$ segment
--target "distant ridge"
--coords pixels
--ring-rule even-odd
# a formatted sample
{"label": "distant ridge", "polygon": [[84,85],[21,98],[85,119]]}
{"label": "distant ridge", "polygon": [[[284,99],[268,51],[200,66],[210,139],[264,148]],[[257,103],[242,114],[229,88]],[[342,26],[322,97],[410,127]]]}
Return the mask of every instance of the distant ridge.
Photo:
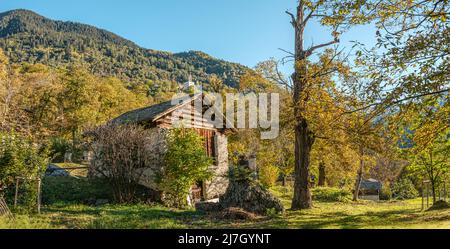
{"label": "distant ridge", "polygon": [[49,19],[29,10],[19,9],[0,13],[0,45],[12,62],[21,63],[21,62],[38,63],[56,67],[63,67],[75,63],[85,65],[94,74],[104,76],[114,76],[131,83],[138,84],[144,84],[149,81],[158,82],[185,82],[191,73],[193,80],[206,83],[210,74],[215,74],[221,78],[227,86],[236,87],[240,78],[249,68],[242,65],[214,58],[207,54],[199,51],[191,51],[179,53],[173,53],[142,48],[133,42],[106,30],[97,28],[93,26],[79,23],[58,21]]}

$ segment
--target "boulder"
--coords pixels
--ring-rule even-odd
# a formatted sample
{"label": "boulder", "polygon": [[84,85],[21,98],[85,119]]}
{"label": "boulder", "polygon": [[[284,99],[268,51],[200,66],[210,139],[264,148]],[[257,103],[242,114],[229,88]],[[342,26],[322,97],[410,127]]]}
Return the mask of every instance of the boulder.
{"label": "boulder", "polygon": [[222,209],[232,208],[240,208],[248,212],[266,216],[267,210],[272,209],[278,212],[283,212],[284,208],[280,200],[271,194],[268,190],[263,187],[257,182],[246,179],[247,180],[236,180],[230,181],[230,184],[225,194],[222,196],[220,198],[219,204]]}
{"label": "boulder", "polygon": [[108,204],[109,204],[109,200],[105,199],[97,199],[95,203],[95,206],[102,206]]}
{"label": "boulder", "polygon": [[106,205],[110,203],[111,202],[107,199],[99,199],[93,198],[90,198],[86,199],[83,203],[90,206],[97,206],[95,207]]}

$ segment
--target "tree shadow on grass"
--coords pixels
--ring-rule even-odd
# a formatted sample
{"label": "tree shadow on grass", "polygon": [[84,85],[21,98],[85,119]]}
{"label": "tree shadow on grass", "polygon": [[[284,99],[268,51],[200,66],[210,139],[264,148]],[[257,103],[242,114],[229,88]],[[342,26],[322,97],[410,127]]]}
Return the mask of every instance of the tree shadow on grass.
{"label": "tree shadow on grass", "polygon": [[93,220],[88,226],[88,228],[120,228],[124,229],[143,228],[180,228],[185,227],[184,222],[184,218],[189,214],[181,214],[177,212],[165,210],[145,210],[137,212],[121,211],[117,211],[107,212]]}
{"label": "tree shadow on grass", "polygon": [[284,214],[273,217],[247,221],[222,220],[213,218],[209,215],[198,211],[190,210],[173,210],[158,206],[147,206],[143,205],[125,206],[120,206],[108,205],[100,207],[78,206],[52,206],[45,209],[45,213],[54,214],[53,222],[57,225],[73,228],[122,228],[126,229],[139,228],[289,228],[312,229],[332,228],[353,229],[364,228],[397,227],[403,227],[414,223],[420,215],[415,208],[392,210],[373,210],[353,214],[349,211],[322,212],[317,210],[288,211]]}
{"label": "tree shadow on grass", "polygon": [[318,213],[313,213],[289,212],[283,217],[278,217],[261,223],[245,224],[244,228],[256,227],[261,228],[287,228],[310,229],[336,228],[345,229],[357,229],[375,227],[382,227],[389,226],[389,224],[393,224],[397,227],[401,224],[406,224],[411,221],[411,215],[414,215],[417,210],[413,209],[405,209],[403,210],[390,210],[375,212],[371,211],[358,214],[349,214],[345,212],[330,212],[322,214]]}
{"label": "tree shadow on grass", "polygon": [[76,219],[84,221],[80,228],[160,228],[169,228],[173,227],[178,228],[185,226],[186,221],[194,219],[203,219],[203,213],[190,210],[171,210],[158,207],[144,206],[109,206],[95,207],[81,206],[78,208],[69,206],[69,207],[59,206],[61,207],[47,207],[44,212],[51,214],[56,214],[53,220],[53,224],[71,227],[74,227],[70,222],[81,223]]}

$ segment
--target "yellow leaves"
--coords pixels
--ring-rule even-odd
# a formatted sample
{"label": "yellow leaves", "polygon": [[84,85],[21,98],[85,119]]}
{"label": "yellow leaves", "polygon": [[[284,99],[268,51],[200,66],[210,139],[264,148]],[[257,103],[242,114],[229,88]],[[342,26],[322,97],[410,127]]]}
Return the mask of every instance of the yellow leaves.
{"label": "yellow leaves", "polygon": [[332,35],[335,39],[339,39],[339,38],[341,34],[340,32],[334,31],[333,30]]}
{"label": "yellow leaves", "polygon": [[208,80],[209,82],[209,86],[212,92],[219,93],[221,92],[224,86],[223,81],[216,75],[214,74],[210,76]]}
{"label": "yellow leaves", "polygon": [[248,71],[240,78],[239,85],[239,90],[243,92],[252,91],[258,92],[263,91],[267,88],[270,87],[270,83],[259,73],[252,71]]}
{"label": "yellow leaves", "polygon": [[262,184],[267,187],[271,187],[275,185],[275,184],[278,179],[279,175],[279,171],[277,167],[273,165],[269,164],[263,164],[259,169],[259,179]]}
{"label": "yellow leaves", "polygon": [[448,122],[450,115],[450,107],[447,97],[447,102],[443,105],[436,108],[433,112],[429,112],[426,116],[422,117],[418,117],[419,119],[416,126],[409,127],[414,131],[413,140],[415,145],[419,148],[424,148],[434,141],[437,137],[446,132],[447,132],[450,126]]}
{"label": "yellow leaves", "polygon": [[145,97],[134,93],[127,89],[121,80],[114,79],[107,79],[93,76],[81,68],[72,67],[67,70],[61,70],[57,71],[41,64],[29,65],[12,65],[5,80],[0,80],[0,100],[1,128],[22,127],[28,130],[19,130],[36,136],[61,135],[70,135],[72,130],[79,131],[83,128],[100,124],[126,111],[142,107],[147,101]]}
{"label": "yellow leaves", "polygon": [[345,8],[342,8],[338,10],[338,14],[341,15],[345,15],[350,13],[350,10]]}

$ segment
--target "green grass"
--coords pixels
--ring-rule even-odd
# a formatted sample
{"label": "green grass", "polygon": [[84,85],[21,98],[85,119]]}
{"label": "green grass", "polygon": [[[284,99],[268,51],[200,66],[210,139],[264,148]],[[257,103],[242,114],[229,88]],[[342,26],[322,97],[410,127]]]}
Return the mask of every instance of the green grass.
{"label": "green grass", "polygon": [[[53,204],[44,208],[42,214],[30,216],[20,215],[16,217],[15,221],[8,221],[0,218],[0,228],[67,228],[71,229],[92,228],[141,228],[145,229],[162,228],[331,228],[335,229],[372,228],[450,228],[450,210],[422,211],[420,199],[405,201],[387,201],[381,202],[361,201],[357,203],[349,202],[330,202],[314,201],[314,208],[309,210],[293,211],[288,210],[284,213],[270,218],[261,218],[257,220],[241,222],[218,220],[193,210],[181,210],[171,209],[157,205],[152,206],[146,205],[110,205],[95,207],[73,204]],[[289,207],[292,193],[281,188],[273,189],[274,194],[281,198],[285,206]]]}
{"label": "green grass", "polygon": [[105,199],[112,200],[112,191],[107,182],[99,179],[95,180],[90,180],[83,177],[78,178],[72,177],[44,177],[42,184],[42,200],[44,204],[49,205],[60,202],[69,203],[86,203],[86,201],[92,198],[97,199]]}

